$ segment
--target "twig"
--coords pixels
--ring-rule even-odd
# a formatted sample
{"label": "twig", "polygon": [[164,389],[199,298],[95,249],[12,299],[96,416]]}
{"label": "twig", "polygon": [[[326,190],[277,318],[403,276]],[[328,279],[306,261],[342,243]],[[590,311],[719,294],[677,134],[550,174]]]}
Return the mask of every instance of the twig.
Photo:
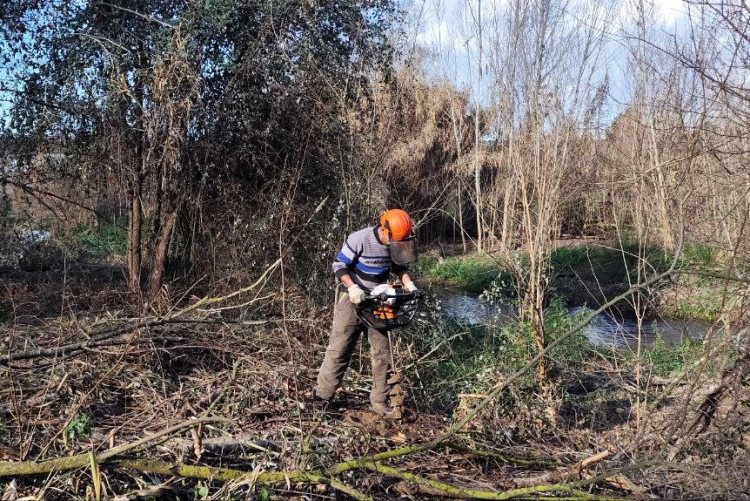
{"label": "twig", "polygon": [[[379,464],[373,463],[363,466],[373,471],[412,482],[421,487],[426,488],[434,494],[464,499],[504,500],[546,492],[570,492],[574,489],[570,485],[560,483],[549,485],[542,485],[498,492],[485,491],[454,486],[446,483],[421,477],[417,475]],[[605,496],[585,495],[581,499],[604,500],[611,500],[615,498]]]}
{"label": "twig", "polygon": [[201,415],[201,419],[207,417],[215,407],[224,397],[233,386],[237,376],[238,363],[235,361],[232,373],[230,379],[219,395],[214,400]]}
{"label": "twig", "polygon": [[474,449],[452,442],[446,444],[446,446],[457,451],[467,453],[478,457],[491,458],[509,464],[513,464],[525,466],[534,466],[539,465],[551,467],[561,466],[561,463],[551,460],[544,461],[540,460],[512,457],[507,455],[489,451],[479,450]]}
{"label": "twig", "polygon": [[141,13],[135,10],[133,10],[120,6],[115,5],[105,2],[99,2],[100,5],[104,5],[112,8],[121,10],[135,15],[145,20],[149,21],[154,22],[162,26],[175,30],[179,27],[162,20],[156,18],[152,16]]}

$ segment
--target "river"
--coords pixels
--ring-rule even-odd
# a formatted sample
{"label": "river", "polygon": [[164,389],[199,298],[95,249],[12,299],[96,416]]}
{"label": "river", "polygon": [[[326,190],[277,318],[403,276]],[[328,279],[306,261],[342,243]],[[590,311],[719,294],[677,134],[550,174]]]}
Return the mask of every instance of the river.
{"label": "river", "polygon": [[[611,346],[617,349],[636,349],[640,331],[642,345],[648,347],[660,336],[666,346],[678,345],[685,339],[699,340],[704,338],[709,328],[708,324],[695,320],[678,320],[659,318],[644,319],[639,326],[638,320],[634,314],[622,314],[615,312],[598,314],[583,331],[591,344]],[[434,291],[441,303],[441,309],[445,315],[457,321],[473,325],[486,325],[501,327],[515,321],[517,317],[516,310],[506,305],[496,305],[476,296],[454,291],[440,290]],[[583,313],[584,307],[570,307],[570,314]]]}

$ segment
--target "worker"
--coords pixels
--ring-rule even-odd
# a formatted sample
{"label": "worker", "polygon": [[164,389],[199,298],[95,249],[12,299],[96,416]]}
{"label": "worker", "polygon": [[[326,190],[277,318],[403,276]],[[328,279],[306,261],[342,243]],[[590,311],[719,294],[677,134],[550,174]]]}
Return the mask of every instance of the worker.
{"label": "worker", "polygon": [[399,209],[390,209],[381,214],[378,225],[364,228],[349,235],[333,263],[333,272],[347,290],[339,298],[335,307],[330,339],[313,394],[314,401],[330,402],[341,383],[360,334],[367,330],[371,351],[373,385],[370,396],[371,410],[379,415],[389,416],[394,413],[388,402],[390,387],[387,382],[390,365],[390,346],[387,334],[366,326],[358,317],[356,308],[376,286],[388,283],[391,272],[399,278],[404,290],[410,292],[418,289],[408,274],[407,264],[416,261],[416,243],[412,231],[412,223],[407,213]]}

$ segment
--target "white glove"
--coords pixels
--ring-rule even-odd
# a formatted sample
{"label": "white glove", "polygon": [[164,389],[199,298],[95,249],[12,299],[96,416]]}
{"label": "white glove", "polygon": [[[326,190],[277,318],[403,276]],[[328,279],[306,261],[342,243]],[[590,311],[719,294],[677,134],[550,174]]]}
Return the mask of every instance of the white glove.
{"label": "white glove", "polygon": [[418,289],[412,280],[403,284],[404,289],[408,292],[412,292]]}
{"label": "white glove", "polygon": [[357,305],[364,301],[366,294],[357,284],[353,284],[347,289],[350,301],[354,304]]}

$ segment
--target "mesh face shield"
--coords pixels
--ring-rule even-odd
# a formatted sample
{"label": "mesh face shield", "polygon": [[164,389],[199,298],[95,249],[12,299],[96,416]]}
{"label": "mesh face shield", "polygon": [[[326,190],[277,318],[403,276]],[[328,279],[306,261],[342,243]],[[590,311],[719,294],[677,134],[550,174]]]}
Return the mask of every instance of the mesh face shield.
{"label": "mesh face shield", "polygon": [[397,241],[391,240],[389,245],[392,261],[398,265],[406,265],[417,261],[418,253],[416,244],[416,240],[413,236]]}

